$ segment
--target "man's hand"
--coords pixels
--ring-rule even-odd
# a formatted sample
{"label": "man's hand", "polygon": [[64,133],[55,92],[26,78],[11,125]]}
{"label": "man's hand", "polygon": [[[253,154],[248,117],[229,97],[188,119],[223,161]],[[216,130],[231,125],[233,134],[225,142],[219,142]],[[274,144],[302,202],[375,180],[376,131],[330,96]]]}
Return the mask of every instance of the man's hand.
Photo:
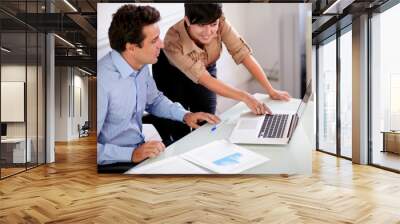
{"label": "man's hand", "polygon": [[264,103],[259,101],[253,96],[247,93],[245,93],[245,97],[244,97],[243,101],[250,109],[254,114],[259,115],[263,115],[267,113],[268,114],[272,114],[272,112],[268,106]]}
{"label": "man's hand", "polygon": [[289,101],[291,97],[288,92],[284,91],[277,90],[273,89],[269,94],[271,99],[276,100],[278,100]]}
{"label": "man's hand", "polygon": [[157,156],[162,152],[164,151],[165,147],[165,146],[162,142],[158,141],[149,141],[136,148],[132,154],[132,162],[137,163],[142,161],[147,158],[153,158]]}
{"label": "man's hand", "polygon": [[209,122],[207,123],[215,124],[220,122],[220,119],[216,116],[212,114],[201,112],[194,113],[188,112],[190,113],[186,113],[183,119],[186,124],[191,127],[196,129],[197,128],[199,127],[198,122],[205,121]]}

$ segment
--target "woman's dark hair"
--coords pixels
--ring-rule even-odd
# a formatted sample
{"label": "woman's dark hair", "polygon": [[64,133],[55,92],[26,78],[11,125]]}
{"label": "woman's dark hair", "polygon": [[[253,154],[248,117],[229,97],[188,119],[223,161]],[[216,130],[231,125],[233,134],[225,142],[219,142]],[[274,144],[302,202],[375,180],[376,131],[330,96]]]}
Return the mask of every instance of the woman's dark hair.
{"label": "woman's dark hair", "polygon": [[143,31],[143,27],[149,25],[156,23],[160,20],[160,14],[155,8],[148,6],[139,6],[127,4],[118,9],[116,13],[113,16],[112,21],[110,27],[108,31],[109,40],[111,48],[119,52],[123,52],[125,49],[126,43],[136,44],[140,47],[142,47],[142,42],[145,38]]}
{"label": "woman's dark hair", "polygon": [[222,13],[222,4],[220,3],[186,3],[184,4],[185,12],[185,16],[187,16],[191,24],[195,24],[206,25],[214,22],[221,17]]}

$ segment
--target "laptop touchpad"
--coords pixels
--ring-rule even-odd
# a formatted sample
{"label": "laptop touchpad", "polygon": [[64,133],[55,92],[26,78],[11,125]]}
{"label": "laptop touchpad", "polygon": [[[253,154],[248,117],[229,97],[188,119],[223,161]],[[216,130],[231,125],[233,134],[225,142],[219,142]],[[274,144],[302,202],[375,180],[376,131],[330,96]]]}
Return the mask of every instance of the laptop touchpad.
{"label": "laptop touchpad", "polygon": [[241,120],[238,126],[238,129],[241,130],[247,130],[251,129],[252,130],[257,128],[258,121],[253,119],[244,119],[242,120]]}

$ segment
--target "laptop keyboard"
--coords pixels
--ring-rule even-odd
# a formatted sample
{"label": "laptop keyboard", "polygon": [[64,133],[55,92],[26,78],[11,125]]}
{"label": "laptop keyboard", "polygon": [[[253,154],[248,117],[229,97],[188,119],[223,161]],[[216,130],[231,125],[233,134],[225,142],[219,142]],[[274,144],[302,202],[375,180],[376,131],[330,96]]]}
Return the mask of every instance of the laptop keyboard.
{"label": "laptop keyboard", "polygon": [[284,134],[285,127],[289,116],[288,114],[275,114],[271,115],[265,115],[265,118],[258,136],[260,138],[282,138]]}

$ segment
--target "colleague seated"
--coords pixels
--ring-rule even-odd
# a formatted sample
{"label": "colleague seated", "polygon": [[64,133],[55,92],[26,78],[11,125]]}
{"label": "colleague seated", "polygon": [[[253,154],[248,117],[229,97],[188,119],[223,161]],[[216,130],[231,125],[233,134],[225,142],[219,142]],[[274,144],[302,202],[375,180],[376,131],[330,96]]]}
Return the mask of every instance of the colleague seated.
{"label": "colleague seated", "polygon": [[150,72],[148,64],[155,64],[164,44],[160,38],[160,30],[157,23],[160,19],[160,14],[155,8],[147,6],[123,5],[114,15],[108,32],[110,45],[112,50],[98,62],[98,121],[97,144],[97,162],[99,166],[109,166],[109,164],[126,163],[133,165],[146,159],[154,157],[164,151],[165,145],[160,141],[151,141],[145,142],[142,130],[142,117],[145,110],[155,116],[182,122],[193,128],[197,128],[200,121],[206,121],[214,124],[219,122],[219,118],[214,115],[202,112],[192,113],[186,110],[178,103],[174,103],[166,97],[158,90]]}

